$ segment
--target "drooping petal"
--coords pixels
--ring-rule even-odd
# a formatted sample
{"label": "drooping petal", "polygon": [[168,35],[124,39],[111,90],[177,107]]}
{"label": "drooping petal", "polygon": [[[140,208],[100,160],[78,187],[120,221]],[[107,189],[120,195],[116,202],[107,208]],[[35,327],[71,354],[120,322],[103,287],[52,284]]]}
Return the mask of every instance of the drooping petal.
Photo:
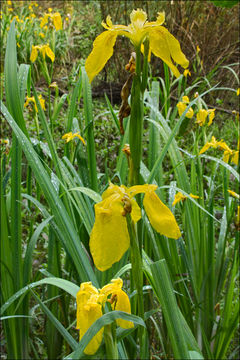
{"label": "drooping petal", "polygon": [[131,199],[131,203],[132,207],[131,215],[132,221],[136,223],[137,222],[141,219],[141,210],[137,203],[134,199]]}
{"label": "drooping petal", "polygon": [[210,109],[209,111],[208,109],[209,119],[208,124],[206,125],[210,126],[211,125],[213,120],[215,116],[215,109]]}
{"label": "drooping petal", "polygon": [[154,191],[148,191],[145,195],[143,202],[144,207],[150,222],[154,229],[161,234],[166,236],[170,238],[177,239],[181,236],[180,230],[178,226],[174,216],[167,206],[162,203],[162,202]]}
{"label": "drooping petal", "polygon": [[[80,319],[81,323],[80,328],[79,338],[81,341],[81,339],[86,332],[93,323],[102,316],[102,306],[101,304],[92,302],[84,306],[81,312]],[[92,339],[85,348],[84,353],[88,355],[93,355],[98,349],[102,341],[103,333],[104,329],[102,327],[98,332]]]}
{"label": "drooping petal", "polygon": [[55,13],[51,16],[53,20],[53,23],[55,27],[56,31],[61,30],[62,30],[62,21],[61,16],[59,12],[57,12]]}
{"label": "drooping petal", "polygon": [[172,62],[171,57],[175,62],[179,64],[184,68],[188,67],[189,63],[185,56],[182,52],[178,40],[174,38],[174,36],[170,34],[167,29],[161,26],[154,28],[155,27],[149,28],[150,47],[154,55],[162,59],[170,68],[175,76],[178,77],[180,76],[180,73],[176,67]]}
{"label": "drooping petal", "polygon": [[47,45],[45,49],[46,53],[46,55],[50,58],[53,63],[55,59],[55,55],[49,46]]}
{"label": "drooping petal", "polygon": [[101,202],[95,205],[95,222],[90,237],[90,250],[96,267],[101,271],[103,271],[111,267],[115,262],[119,261],[128,248],[129,248],[130,242],[126,219],[122,214],[123,210],[123,203],[117,193],[112,195]]}
{"label": "drooping petal", "polygon": [[205,152],[211,147],[211,143],[207,142],[202,148],[199,153],[199,154],[203,154]]}
{"label": "drooping petal", "polygon": [[35,62],[38,56],[38,52],[37,48],[33,45],[32,44],[32,49],[30,57],[30,60],[32,63]]}
{"label": "drooping petal", "polygon": [[118,33],[113,30],[109,31],[105,31],[98,36],[95,40],[93,44],[93,49],[92,51],[86,60],[85,67],[90,83],[96,75],[101,71],[113,53],[113,48],[115,44],[116,40],[117,34]]}
{"label": "drooping petal", "polygon": [[[119,289],[112,294],[116,296],[116,301],[115,305],[113,302],[112,307],[112,309],[115,310],[123,311],[131,314],[131,307],[128,295],[123,291],[124,290]],[[117,319],[116,321],[118,326],[119,326],[126,329],[134,327],[134,326],[133,322],[121,319]]]}

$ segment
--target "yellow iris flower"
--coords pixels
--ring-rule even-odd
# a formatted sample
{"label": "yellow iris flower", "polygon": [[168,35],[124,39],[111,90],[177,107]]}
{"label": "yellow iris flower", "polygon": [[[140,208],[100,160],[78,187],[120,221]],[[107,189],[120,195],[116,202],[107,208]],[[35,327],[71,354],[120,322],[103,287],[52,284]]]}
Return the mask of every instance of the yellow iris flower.
{"label": "yellow iris flower", "polygon": [[208,116],[209,116],[209,120],[207,125],[209,126],[211,125],[213,120],[215,116],[215,109],[210,109],[208,110],[202,109],[201,108],[197,114],[197,118],[196,123],[200,125],[198,126],[203,126],[205,124],[207,117]]}
{"label": "yellow iris flower", "polygon": [[184,68],[188,68],[189,62],[181,50],[178,40],[162,25],[165,20],[165,13],[158,13],[157,21],[151,22],[147,22],[147,15],[142,9],[132,10],[130,17],[131,22],[128,26],[122,25],[113,25],[110,16],[107,16],[106,23],[102,22],[102,26],[107,30],[100,34],[95,40],[93,44],[93,49],[86,61],[85,67],[90,81],[91,82],[96,75],[101,71],[113,53],[113,49],[118,35],[125,36],[129,38],[135,47],[140,47],[144,40],[147,38],[149,39],[149,50],[156,56],[162,59],[169,67],[175,76],[179,78],[180,74],[176,66],[173,64],[172,59],[178,64],[179,64]]}
{"label": "yellow iris flower", "polygon": [[66,144],[67,143],[72,140],[76,137],[80,139],[83,143],[85,146],[85,140],[80,136],[79,132],[72,134],[74,133],[70,132],[65,134],[62,136],[63,137],[61,138],[66,140]]}
{"label": "yellow iris flower", "polygon": [[238,145],[237,150],[231,150],[229,147],[223,140],[217,141],[215,137],[213,135],[211,141],[206,143],[200,151],[199,154],[201,154],[208,150],[210,147],[215,148],[219,148],[224,151],[223,157],[223,161],[227,163],[228,163],[230,159],[235,165],[238,165],[239,159],[239,142]]}
{"label": "yellow iris flower", "polygon": [[[179,102],[177,105],[179,116],[181,116],[187,107],[188,102],[189,104],[189,100],[188,96],[183,96],[182,101],[183,102]],[[194,112],[192,108],[188,108],[190,109],[188,110],[185,116],[190,119],[194,116]]]}
{"label": "yellow iris flower", "polygon": [[223,140],[217,141],[215,137],[213,136],[212,135],[211,141],[206,143],[200,151],[199,154],[201,154],[208,150],[210,147],[211,149],[211,147],[216,149],[216,148],[227,149],[228,147],[227,145]]}
{"label": "yellow iris flower", "polygon": [[[172,206],[176,205],[178,202],[183,201],[188,198],[187,197],[187,196],[184,195],[180,192],[179,192],[175,195],[174,200],[172,204]],[[191,192],[189,195],[190,197],[195,199],[199,199],[199,196],[195,195],[194,196]]]}
{"label": "yellow iris flower", "polygon": [[[98,319],[102,316],[102,307],[105,305],[106,301],[110,302],[113,310],[118,310],[126,312],[131,314],[131,307],[129,299],[127,294],[122,290],[123,282],[120,278],[116,279],[112,279],[110,283],[104,286],[102,289],[98,290],[93,286],[91,282],[86,282],[81,284],[80,289],[77,294],[77,321],[76,328],[80,330],[79,335],[80,340],[91,325]],[[104,329],[102,328],[92,339],[86,347],[84,351],[86,355],[93,355],[98,349],[101,343]],[[116,321],[117,325],[121,327],[126,329],[134,327],[134,324],[130,321],[119,319]],[[108,299],[108,295],[112,295],[110,299]]]}
{"label": "yellow iris flower", "polygon": [[[45,14],[43,18],[41,18],[41,20],[40,27],[43,28],[48,22],[48,20],[50,17],[53,22],[54,26],[56,30],[56,31],[61,30],[62,30],[62,20],[61,16],[59,12],[57,12],[52,14],[50,13]],[[52,9],[50,8],[49,7],[48,11],[51,9],[52,12]]]}
{"label": "yellow iris flower", "polygon": [[137,203],[133,197],[140,193],[145,193],[143,204],[147,215],[151,224],[156,231],[170,238],[177,239],[181,236],[180,231],[174,216],[167,206],[163,204],[155,192],[157,185],[138,185],[128,188],[122,185],[120,187],[111,183],[109,187],[102,195],[102,201],[95,205],[95,222],[90,237],[90,250],[96,267],[101,271],[103,271],[111,267],[115,262],[119,261],[130,245],[130,240],[127,226],[126,213],[126,207],[128,207],[128,211],[131,215],[132,221],[135,223],[141,219],[141,210]]}
{"label": "yellow iris flower", "polygon": [[191,76],[191,71],[190,73],[189,69],[186,69],[183,74],[185,78],[186,77],[187,79],[187,76]]}
{"label": "yellow iris flower", "polygon": [[30,60],[32,63],[35,62],[38,56],[38,50],[42,55],[45,60],[46,55],[50,58],[53,63],[55,59],[55,55],[51,49],[48,44],[44,44],[46,45],[38,45],[36,46],[32,45],[32,49],[30,57]]}
{"label": "yellow iris flower", "polygon": [[[30,97],[27,96],[26,98],[26,102],[24,103],[24,107],[27,107],[31,101],[33,103],[35,108],[36,112],[38,112],[38,110],[34,96]],[[38,97],[40,104],[44,111],[45,110],[46,110],[45,104],[45,100],[43,99],[41,93]]]}

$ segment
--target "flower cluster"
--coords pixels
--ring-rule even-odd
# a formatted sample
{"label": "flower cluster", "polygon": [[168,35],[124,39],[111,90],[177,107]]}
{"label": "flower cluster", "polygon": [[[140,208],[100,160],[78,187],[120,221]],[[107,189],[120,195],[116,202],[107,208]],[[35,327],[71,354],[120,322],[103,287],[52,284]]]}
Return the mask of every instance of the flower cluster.
{"label": "flower cluster", "polygon": [[48,9],[49,13],[44,14],[44,17],[40,18],[41,21],[40,26],[42,29],[48,22],[49,18],[51,19],[56,30],[56,31],[61,30],[62,30],[62,19],[60,13],[58,12],[52,14],[52,9],[50,8]]}
{"label": "flower cluster", "polygon": [[[123,282],[120,278],[116,279],[112,279],[110,283],[104,286],[102,289],[98,290],[93,286],[91,282],[85,282],[81,284],[80,289],[77,294],[77,321],[76,328],[80,330],[79,335],[80,340],[91,325],[104,314],[102,310],[106,302],[110,302],[112,310],[118,310],[131,313],[131,305],[127,294],[122,290]],[[95,353],[99,347],[101,343],[103,335],[103,327],[92,339],[88,344],[84,351],[87,355],[91,355]],[[135,325],[130,321],[119,319],[116,321],[117,325],[126,329],[131,328]],[[111,295],[111,298],[107,298]]]}

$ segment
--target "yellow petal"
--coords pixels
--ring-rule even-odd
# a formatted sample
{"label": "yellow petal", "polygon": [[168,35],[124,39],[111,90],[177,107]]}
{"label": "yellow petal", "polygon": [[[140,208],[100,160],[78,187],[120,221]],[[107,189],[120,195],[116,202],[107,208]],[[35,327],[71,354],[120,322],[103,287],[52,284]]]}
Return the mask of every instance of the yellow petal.
{"label": "yellow petal", "polygon": [[52,15],[53,23],[55,27],[56,31],[61,30],[62,30],[62,21],[61,16],[59,12],[57,12]]}
{"label": "yellow petal", "polygon": [[175,195],[174,200],[172,204],[172,206],[175,206],[177,203],[186,199],[186,196],[184,195],[180,192],[179,192]]}
{"label": "yellow petal", "polygon": [[110,283],[106,285],[100,290],[100,294],[102,294],[106,295],[106,297],[111,294],[121,289],[123,285],[123,282],[121,278],[116,278],[118,279],[112,279]]}
{"label": "yellow petal", "polygon": [[200,154],[202,154],[206,151],[211,147],[211,143],[207,142],[202,148],[199,153]]}
{"label": "yellow petal", "polygon": [[181,116],[185,110],[187,106],[185,103],[181,102],[180,101],[177,105],[179,116]]}
{"label": "yellow petal", "polygon": [[35,62],[38,56],[38,52],[36,47],[33,45],[32,44],[32,49],[30,57],[30,60],[32,63]]}
{"label": "yellow petal", "polygon": [[191,193],[189,194],[190,196],[191,197],[195,199],[199,199],[200,197]]}
{"label": "yellow petal", "polygon": [[151,184],[145,184],[143,185],[137,185],[130,187],[127,191],[130,197],[132,197],[140,193],[145,193],[149,191],[155,191],[157,189],[157,185]]}
{"label": "yellow petal", "polygon": [[49,46],[45,46],[47,47],[45,48],[47,56],[51,59],[51,60],[53,63],[55,59],[55,55]]}
{"label": "yellow petal", "polygon": [[141,9],[136,9],[138,10],[133,10],[130,15],[131,24],[136,30],[139,29],[143,28],[144,25],[147,19],[147,14]]}
{"label": "yellow petal", "polygon": [[93,49],[92,51],[86,60],[85,67],[90,83],[96,75],[102,70],[106,63],[112,55],[113,53],[113,48],[115,44],[117,35],[117,33],[113,30],[109,31],[105,31],[98,36],[95,40],[93,44]]}
{"label": "yellow petal", "polygon": [[231,154],[229,151],[224,151],[223,160],[224,162],[228,163],[229,162],[229,158]]}
{"label": "yellow petal", "polygon": [[154,229],[158,232],[170,238],[177,239],[181,236],[180,230],[178,226],[174,216],[167,206],[162,203],[162,202],[154,191],[146,192],[143,202],[144,207],[150,222]]}
{"label": "yellow petal", "polygon": [[[76,328],[80,330],[79,335],[80,340],[89,328],[96,320],[102,316],[102,309],[101,296],[96,288],[92,286],[91,282],[86,282],[81,284],[80,289],[77,294],[76,298],[77,302],[77,321]],[[103,327],[92,339],[87,346],[84,351],[85,354],[91,355],[95,353],[98,349],[101,343],[102,339],[103,331]]]}
{"label": "yellow petal", "polygon": [[234,151],[232,156],[231,161],[236,165],[238,165],[239,159],[239,151]]}
{"label": "yellow petal", "polygon": [[[86,332],[93,323],[102,316],[102,308],[101,304],[95,303],[97,304],[90,304],[85,306],[82,311],[80,317],[81,325],[80,330],[79,337],[80,341],[81,339]],[[101,344],[104,330],[102,327],[98,332],[92,339],[85,348],[84,353],[88,355],[93,355],[98,349]]]}
{"label": "yellow petal", "polygon": [[194,116],[194,112],[192,108],[190,107],[186,114],[186,117],[190,119]]}
{"label": "yellow petal", "polygon": [[41,18],[41,20],[40,27],[43,28],[46,23],[47,25],[49,14],[45,14],[43,18]]}
{"label": "yellow petal", "polygon": [[131,203],[132,207],[131,215],[132,221],[137,222],[141,219],[141,210],[137,203],[134,199],[131,199]]}
{"label": "yellow petal", "polygon": [[200,109],[198,113],[197,114],[197,118],[196,123],[200,125],[201,126],[203,126],[204,125],[208,114],[207,110],[203,109]]}
{"label": "yellow petal", "polygon": [[208,110],[209,118],[208,124],[206,125],[210,126],[211,125],[213,120],[215,116],[215,109],[210,109],[212,110]]}
{"label": "yellow petal", "polygon": [[[112,304],[112,309],[115,310],[123,311],[128,313],[131,314],[131,307],[128,295],[123,291],[124,290],[119,289],[112,294],[117,296],[116,297],[117,300],[115,304]],[[126,329],[134,327],[134,326],[133,322],[121,319],[117,319],[116,321],[118,326],[119,326]]]}
{"label": "yellow petal", "polygon": [[169,67],[172,71],[175,76],[178,77],[180,76],[180,73],[174,64],[172,63],[170,51],[168,44],[166,40],[166,34],[164,30],[168,31],[167,30],[161,26],[162,27],[154,28],[154,27],[149,29],[150,48],[154,55],[162,59]]}
{"label": "yellow petal", "polygon": [[158,25],[162,25],[165,21],[165,12],[164,11],[162,12],[158,12],[158,14],[156,22]]}
{"label": "yellow petal", "polygon": [[187,103],[189,103],[189,99],[188,96],[183,96],[182,99],[183,103],[189,104]]}
{"label": "yellow petal", "polygon": [[123,204],[120,195],[116,194],[115,193],[101,202],[95,205],[95,222],[90,237],[90,250],[96,267],[101,271],[103,271],[111,267],[115,262],[119,261],[128,248],[129,248],[130,242],[126,219],[122,214],[123,210]]}

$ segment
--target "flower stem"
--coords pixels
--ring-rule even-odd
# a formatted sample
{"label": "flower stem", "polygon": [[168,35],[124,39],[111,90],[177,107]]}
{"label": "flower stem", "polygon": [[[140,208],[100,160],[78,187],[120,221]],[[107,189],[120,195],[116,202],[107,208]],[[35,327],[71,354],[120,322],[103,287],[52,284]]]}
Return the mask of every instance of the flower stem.
{"label": "flower stem", "polygon": [[[143,291],[142,292],[143,285],[143,279],[142,260],[138,241],[134,223],[132,221],[130,214],[127,214],[126,216],[129,235],[130,237],[131,257],[132,269],[132,273],[135,287],[137,291],[138,314],[144,320],[144,314]],[[144,343],[144,335],[143,328],[139,326],[139,337],[140,351],[140,355],[143,351]]]}
{"label": "flower stem", "polygon": [[116,328],[112,329],[112,325],[110,324],[104,326],[104,336],[106,351],[107,359],[118,359],[118,352],[116,338],[116,334],[113,334],[116,332]]}
{"label": "flower stem", "polygon": [[130,180],[130,185],[134,185],[139,184],[140,178],[140,166],[142,155],[142,143],[143,121],[143,93],[141,90],[141,55],[140,46],[135,49],[136,51],[136,73],[134,77],[133,82],[131,96],[131,110],[130,123],[129,136],[131,156],[133,161],[133,169]]}

